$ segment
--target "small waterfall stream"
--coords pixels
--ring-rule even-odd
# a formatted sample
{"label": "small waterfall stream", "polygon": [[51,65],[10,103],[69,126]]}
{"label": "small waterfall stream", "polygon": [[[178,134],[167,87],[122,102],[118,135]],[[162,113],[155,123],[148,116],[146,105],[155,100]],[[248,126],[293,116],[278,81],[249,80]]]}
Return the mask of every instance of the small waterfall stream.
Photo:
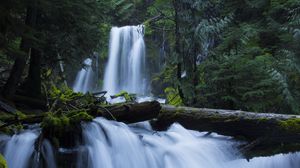
{"label": "small waterfall stream", "polygon": [[[103,118],[96,118],[93,122],[87,123],[82,123],[82,142],[78,149],[68,149],[77,152],[73,159],[78,168],[180,168],[298,168],[300,164],[300,153],[280,154],[268,157],[260,157],[254,158],[248,161],[242,157],[236,147],[239,143],[229,137],[213,134],[207,136],[205,132],[201,133],[196,131],[187,130],[179,124],[173,124],[167,131],[157,132],[152,130],[149,122],[145,122],[129,125],[119,122],[107,120]],[[53,168],[62,166],[56,164],[56,153],[48,141],[44,139],[40,152],[36,151],[36,142],[38,141],[39,131],[33,129],[11,136],[0,135],[0,141],[1,153],[3,153],[7,161],[10,168],[44,167]]]}
{"label": "small waterfall stream", "polygon": [[88,58],[84,60],[84,67],[79,71],[77,75],[73,86],[73,90],[76,92],[80,92],[85,93],[89,91],[92,91],[93,87],[93,72],[94,74],[92,67],[92,59]]}

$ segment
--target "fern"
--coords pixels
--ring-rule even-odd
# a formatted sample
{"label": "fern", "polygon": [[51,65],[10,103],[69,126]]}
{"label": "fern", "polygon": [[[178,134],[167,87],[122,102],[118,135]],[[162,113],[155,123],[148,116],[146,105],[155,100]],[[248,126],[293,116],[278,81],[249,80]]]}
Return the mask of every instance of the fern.
{"label": "fern", "polygon": [[290,91],[289,85],[287,80],[287,76],[281,73],[275,69],[270,69],[269,72],[270,77],[274,80],[278,82],[277,83],[279,86],[279,88],[286,104],[291,108],[293,112],[299,112],[299,106],[293,95],[291,89]]}
{"label": "fern", "polygon": [[222,18],[224,19],[218,18],[204,19],[200,22],[196,28],[195,33],[195,34],[201,41],[205,41],[208,37],[214,36],[218,36],[228,25],[232,20],[233,19],[233,15],[229,15],[229,16]]}
{"label": "fern", "polygon": [[177,106],[182,105],[183,105],[183,102],[179,95],[178,90],[171,87],[169,87],[165,89],[165,92],[168,104]]}

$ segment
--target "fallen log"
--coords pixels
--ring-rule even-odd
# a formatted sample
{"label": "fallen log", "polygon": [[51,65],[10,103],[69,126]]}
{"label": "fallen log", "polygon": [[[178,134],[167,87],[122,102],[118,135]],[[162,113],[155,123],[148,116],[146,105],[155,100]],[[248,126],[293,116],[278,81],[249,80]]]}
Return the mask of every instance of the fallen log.
{"label": "fallen log", "polygon": [[192,130],[214,132],[223,135],[231,136],[244,141],[249,142],[240,146],[242,154],[249,158],[256,156],[271,155],[278,153],[283,153],[299,151],[300,149],[300,115],[288,115],[282,114],[260,113],[248,112],[242,111],[200,108],[184,107],[178,107],[167,105],[162,105],[162,109],[156,121],[152,124],[154,128],[160,130],[165,129],[174,122],[178,122],[186,128]]}
{"label": "fallen log", "polygon": [[[87,109],[85,109],[88,113],[90,115],[94,117],[102,117],[106,118],[110,120],[114,120],[127,123],[134,123],[143,121],[150,120],[157,117],[161,109],[160,103],[156,101],[152,101],[150,102],[136,103],[120,104],[110,105],[105,107],[99,106],[92,106]],[[6,124],[1,125],[0,128],[1,129],[14,124],[19,123],[24,124],[28,124],[39,123],[43,121],[44,117],[46,117],[48,113],[44,113],[44,114],[33,115],[29,115],[25,117],[20,119],[13,116],[4,120],[3,120]],[[83,111],[83,109],[77,109],[79,110],[75,110],[69,112],[76,114],[76,111],[78,111],[78,113]]]}
{"label": "fallen log", "polygon": [[152,102],[133,103],[129,104],[113,105],[111,106],[98,108],[98,112],[102,112],[98,115],[111,120],[113,119],[127,123],[134,123],[143,121],[150,120],[157,117],[158,116],[161,109],[161,106],[159,102],[155,101],[150,101]]}
{"label": "fallen log", "polygon": [[272,113],[260,113],[230,110],[212,109],[200,108],[182,107],[178,107],[167,105],[163,105],[160,113],[154,125],[155,129],[165,129],[174,122],[178,122],[186,128],[199,131],[215,132],[222,135],[230,136],[248,141],[250,143],[259,140],[259,143],[249,148],[246,152],[260,146],[269,147],[277,145],[290,144],[300,144],[300,115],[270,114]]}

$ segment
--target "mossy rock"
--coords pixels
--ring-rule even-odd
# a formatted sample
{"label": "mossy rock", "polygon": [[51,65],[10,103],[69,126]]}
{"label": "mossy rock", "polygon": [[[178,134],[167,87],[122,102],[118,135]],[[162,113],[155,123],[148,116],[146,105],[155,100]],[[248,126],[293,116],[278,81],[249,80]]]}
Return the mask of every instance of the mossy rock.
{"label": "mossy rock", "polygon": [[0,168],[8,168],[5,158],[0,154]]}

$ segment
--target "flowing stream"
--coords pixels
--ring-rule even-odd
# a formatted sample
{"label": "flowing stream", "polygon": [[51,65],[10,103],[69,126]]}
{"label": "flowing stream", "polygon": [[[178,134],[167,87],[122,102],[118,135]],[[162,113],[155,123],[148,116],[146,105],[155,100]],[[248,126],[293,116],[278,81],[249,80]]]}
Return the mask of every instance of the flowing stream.
{"label": "flowing stream", "polygon": [[[229,137],[213,134],[207,136],[205,132],[200,132],[188,130],[184,128],[179,124],[175,123],[166,131],[158,132],[152,130],[149,122],[145,122],[129,125],[119,122],[107,120],[103,118],[96,118],[93,122],[87,123],[82,123],[82,143],[74,149],[63,149],[76,152],[73,159],[77,168],[177,168],[298,168],[300,164],[300,153],[280,154],[268,157],[260,157],[254,158],[248,161],[242,157],[237,148],[238,142]],[[9,168],[46,167],[53,168],[62,166],[56,164],[56,154],[63,150],[55,151],[48,141],[44,140],[39,151],[37,146],[39,131],[32,129],[12,136],[0,135],[0,141],[1,151],[8,162]]]}

